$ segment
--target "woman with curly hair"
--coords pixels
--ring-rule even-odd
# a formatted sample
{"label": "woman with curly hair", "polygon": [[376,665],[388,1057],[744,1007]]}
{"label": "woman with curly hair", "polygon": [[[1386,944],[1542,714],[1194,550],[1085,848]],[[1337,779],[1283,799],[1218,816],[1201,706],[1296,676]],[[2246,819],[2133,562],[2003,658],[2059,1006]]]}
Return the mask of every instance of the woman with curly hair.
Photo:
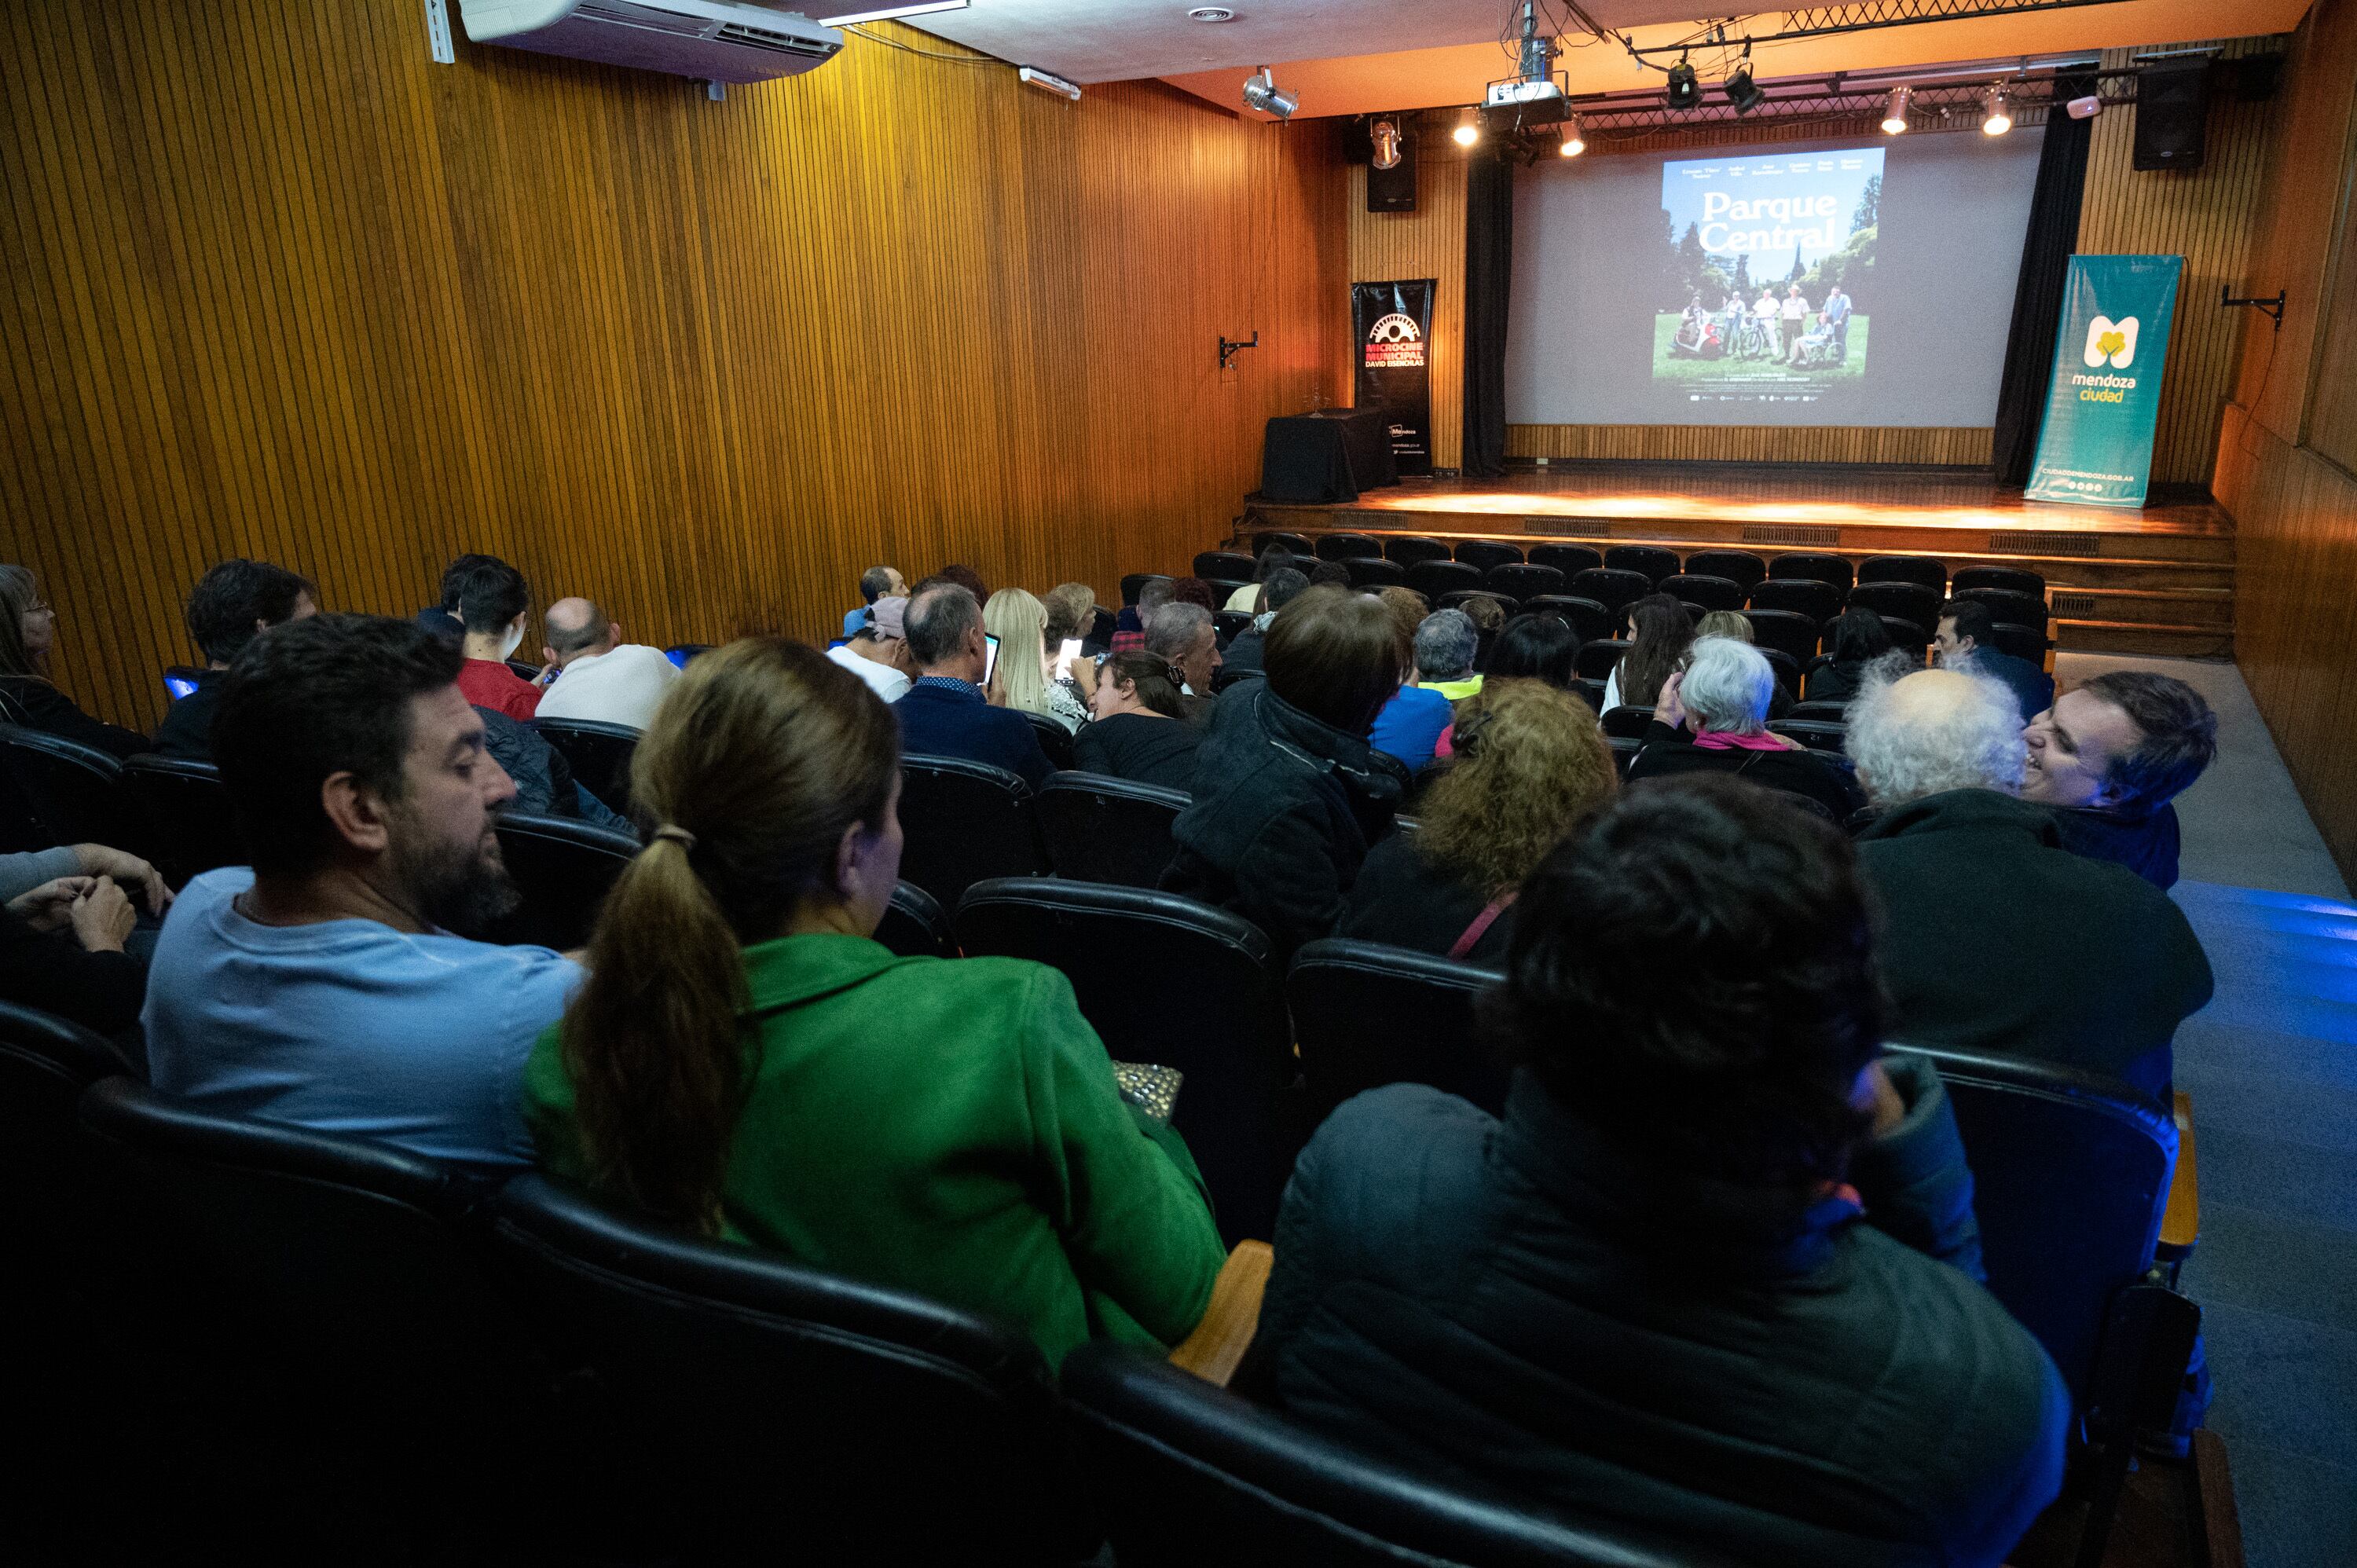
{"label": "woman with curly hair", "polygon": [[1613,759],[1591,711],[1580,698],[1535,678],[1496,681],[1459,705],[1453,736],[1457,760],[1432,786],[1420,811],[1420,830],[1397,832],[1372,850],[1351,891],[1340,935],[1412,948],[1480,963],[1502,962],[1511,931],[1514,892],[1524,876],[1581,819],[1612,797],[1617,785]]}

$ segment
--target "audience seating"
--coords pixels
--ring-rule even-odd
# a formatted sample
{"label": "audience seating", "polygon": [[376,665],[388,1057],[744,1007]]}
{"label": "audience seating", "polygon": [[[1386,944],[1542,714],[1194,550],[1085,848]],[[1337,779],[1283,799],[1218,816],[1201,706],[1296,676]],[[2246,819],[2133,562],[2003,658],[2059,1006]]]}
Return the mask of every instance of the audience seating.
{"label": "audience seating", "polygon": [[1607,639],[1615,636],[1619,628],[1614,614],[1598,600],[1576,596],[1549,594],[1535,596],[1523,606],[1526,612],[1555,614],[1568,622],[1580,642]]}
{"label": "audience seating", "polygon": [[1998,650],[2038,665],[2043,665],[2050,641],[2040,629],[2029,626],[2007,622],[1998,622],[1992,627],[1991,642]]}
{"label": "audience seating", "polygon": [[1235,638],[1250,628],[1255,617],[1250,612],[1221,610],[1214,612],[1214,627],[1219,644],[1222,650],[1232,644]]}
{"label": "audience seating", "polygon": [[1934,557],[1915,555],[1875,555],[1867,558],[1857,566],[1856,581],[1860,584],[1874,582],[1900,582],[1917,584],[1944,597],[1947,585],[1947,575],[1943,562]]}
{"label": "audience seating", "polygon": [[1606,691],[1606,681],[1575,677],[1571,689],[1573,693],[1580,698],[1600,716]]}
{"label": "audience seating", "polygon": [[1935,626],[1942,599],[1939,592],[1921,584],[1895,582],[1861,582],[1849,592],[1847,608],[1871,610],[1882,618],[1901,618],[1918,626]]}
{"label": "audience seating", "polygon": [[1844,605],[1843,592],[1815,578],[1770,578],[1754,585],[1749,593],[1747,607],[1765,610],[1790,611],[1805,617],[1813,623],[1820,623],[1840,613]]}
{"label": "audience seating", "polygon": [[632,836],[578,820],[508,811],[500,814],[495,826],[503,861],[523,897],[520,908],[502,922],[497,938],[513,943],[530,942],[567,951],[587,943],[607,892],[641,846]]}
{"label": "audience seating", "polygon": [[1577,650],[1575,662],[1576,672],[1581,678],[1602,682],[1609,678],[1620,660],[1634,646],[1629,639],[1603,639],[1585,641]]}
{"label": "audience seating", "polygon": [[1734,611],[1743,608],[1746,588],[1728,578],[1688,572],[1669,575],[1657,585],[1657,591],[1670,594],[1691,606],[1696,606],[1706,611]]}
{"label": "audience seating", "polygon": [[1214,550],[1199,553],[1192,560],[1192,575],[1208,580],[1227,579],[1250,580],[1257,567],[1254,556],[1237,552]]}
{"label": "audience seating", "polygon": [[1433,601],[1451,591],[1480,589],[1482,585],[1483,570],[1469,563],[1449,561],[1426,561],[1407,569],[1404,585]]}
{"label": "audience seating", "polygon": [[1788,718],[1770,722],[1767,726],[1770,732],[1800,742],[1811,750],[1834,754],[1838,757],[1843,753],[1846,731],[1846,722],[1814,719]]}
{"label": "audience seating", "polygon": [[1381,542],[1369,535],[1353,532],[1331,532],[1318,536],[1315,544],[1315,553],[1319,560],[1340,562],[1366,557],[1381,557],[1383,553]]}
{"label": "audience seating", "polygon": [[1247,578],[1217,577],[1203,579],[1211,589],[1215,607],[1223,607],[1240,590],[1246,588],[1256,588],[1260,585]]}
{"label": "audience seating", "polygon": [[1314,546],[1309,537],[1299,532],[1286,531],[1259,531],[1251,537],[1254,555],[1264,553],[1273,546],[1281,546],[1297,557],[1314,557]]}
{"label": "audience seating", "polygon": [[1509,619],[1522,609],[1521,601],[1512,596],[1492,592],[1486,588],[1451,590],[1440,596],[1433,604],[1434,610],[1454,607],[1461,609],[1467,601],[1476,598],[1486,598],[1497,603]]}
{"label": "audience seating", "polygon": [[1349,573],[1351,585],[1361,590],[1378,590],[1383,587],[1405,585],[1408,569],[1397,562],[1379,556],[1351,557],[1341,563]]}
{"label": "audience seating", "polygon": [[962,952],[1029,958],[1060,969],[1071,980],[1081,1008],[1115,1059],[1168,1066],[1184,1075],[1171,1123],[1185,1136],[1212,1196],[1222,1238],[1228,1243],[1272,1236],[1276,1203],[1304,1133],[1290,1091],[1293,1070],[1282,973],[1261,930],[1234,914],[1163,892],[1039,878],[1005,878],[974,884],[956,908],[952,924]]}
{"label": "audience seating", "polygon": [[1958,597],[1977,589],[1991,589],[2018,594],[2041,600],[2046,596],[2048,585],[2042,575],[2033,570],[1991,565],[1971,565],[1958,568],[1952,577],[1949,592]]}
{"label": "audience seating", "polygon": [[1484,578],[1484,585],[1495,594],[1519,601],[1542,595],[1560,595],[1567,583],[1565,576],[1556,567],[1519,562],[1490,568]]}
{"label": "audience seating", "polygon": [[1451,558],[1450,547],[1439,540],[1425,537],[1388,537],[1384,542],[1384,556],[1406,568],[1426,560],[1444,560]]}
{"label": "audience seating", "polygon": [[1745,591],[1769,575],[1766,561],[1757,553],[1739,550],[1703,550],[1687,554],[1684,565],[1684,572],[1694,575],[1720,576],[1734,582]]}
{"label": "audience seating", "polygon": [[992,877],[1045,875],[1050,868],[1039,835],[1034,794],[1020,777],[1006,769],[963,758],[910,754],[902,757],[902,792],[898,811],[906,834],[900,875],[952,909],[971,884]]}
{"label": "audience seating", "polygon": [[1769,575],[1771,578],[1799,578],[1821,581],[1846,594],[1854,582],[1854,570],[1846,558],[1836,554],[1812,553],[1790,553],[1776,556],[1770,561]]}
{"label": "audience seating", "polygon": [[1286,980],[1309,1122],[1314,1127],[1349,1097],[1394,1081],[1423,1083],[1457,1094],[1494,1113],[1501,1113],[1511,1069],[1479,1036],[1473,1006],[1477,993],[1501,977],[1491,971],[1435,955],[1367,941],[1329,938],[1307,944],[1297,953]]}
{"label": "audience seating", "polygon": [[1787,715],[1789,721],[1845,722],[1849,703],[1847,698],[1843,700],[1803,701],[1795,703]]}
{"label": "audience seating", "polygon": [[1077,771],[1060,771],[1046,781],[1037,797],[1036,811],[1050,863],[1058,878],[1148,888],[1155,887],[1177,851],[1171,831],[1178,814],[1191,803],[1188,793],[1118,778]]}
{"label": "audience seating", "polygon": [[1984,587],[1953,590],[1953,598],[1979,602],[1987,607],[1995,622],[2029,627],[2044,637],[2051,611],[2042,596],[2003,589]]}
{"label": "audience seating", "polygon": [[1756,644],[1764,651],[1772,650],[1782,653],[1803,668],[1816,654],[1820,637],[1819,621],[1823,618],[1777,608],[1750,608],[1743,612],[1752,625]]}
{"label": "audience seating", "polygon": [[1654,717],[1654,709],[1652,705],[1637,706],[1624,703],[1604,710],[1600,717],[1601,729],[1608,737],[1643,738]]}
{"label": "audience seating", "polygon": [[549,718],[532,721],[534,728],[567,761],[576,780],[612,811],[627,815],[630,809],[630,765],[641,733],[630,726],[603,722]]}
{"label": "audience seating", "polygon": [[1146,583],[1156,581],[1173,581],[1165,574],[1134,573],[1126,575],[1121,579],[1120,589],[1124,607],[1134,607],[1138,604],[1140,595]]}
{"label": "audience seating", "polygon": [[1603,564],[1609,569],[1640,573],[1658,587],[1663,579],[1681,572],[1682,566],[1675,552],[1665,547],[1638,544],[1612,546],[1605,550]]}
{"label": "audience seating", "polygon": [[1936,627],[1936,619],[1920,623],[1907,618],[1887,615],[1883,618],[1884,627],[1895,648],[1912,655],[1915,664],[1922,664],[1932,641],[1932,628]]}
{"label": "audience seating", "polygon": [[1575,573],[1566,580],[1566,592],[1573,596],[1587,598],[1603,606],[1608,615],[1618,620],[1630,604],[1653,591],[1652,580],[1640,573],[1607,567],[1595,567]]}
{"label": "audience seating", "polygon": [[1565,573],[1567,579],[1584,571],[1601,568],[1604,564],[1602,553],[1587,545],[1559,542],[1547,542],[1529,546],[1528,559],[1532,564],[1550,565]]}
{"label": "audience seating", "polygon": [[670,647],[664,650],[665,655],[675,667],[683,671],[688,663],[712,645],[687,643]]}
{"label": "audience seating", "polygon": [[1469,540],[1459,542],[1455,548],[1454,557],[1457,562],[1472,566],[1479,572],[1486,573],[1499,566],[1520,564],[1524,560],[1523,552],[1516,546],[1495,541]]}
{"label": "audience seating", "polygon": [[1765,647],[1758,650],[1770,665],[1779,685],[1788,696],[1797,696],[1802,682],[1803,662],[1780,648]]}
{"label": "audience seating", "polygon": [[588,1369],[587,1391],[613,1476],[629,1479],[608,1498],[624,1533],[658,1543],[662,1558],[697,1562],[914,1562],[951,1555],[962,1561],[1056,1563],[1086,1556],[1094,1541],[1064,1475],[1059,1406],[1038,1349],[1018,1331],[916,1295],[805,1268],[774,1254],[702,1240],[608,1211],[564,1184],[533,1174],[514,1178],[490,1204],[489,1230],[500,1262],[543,1326]]}
{"label": "audience seating", "polygon": [[1623,782],[1627,779],[1631,764],[1643,744],[1641,740],[1624,737],[1608,737],[1608,743],[1612,752],[1617,775]]}
{"label": "audience seating", "polygon": [[1224,665],[1214,671],[1211,683],[1212,693],[1215,696],[1242,681],[1262,678],[1264,672],[1258,668],[1249,669]]}
{"label": "audience seating", "polygon": [[168,886],[177,890],[196,875],[219,867],[249,864],[250,857],[228,795],[215,765],[148,754],[132,757],[123,764],[120,787],[132,811],[146,826],[145,845],[149,857]]}
{"label": "audience seating", "polygon": [[171,665],[165,668],[162,673],[168,698],[175,703],[191,693],[196,688],[200,671],[191,666]]}
{"label": "audience seating", "polygon": [[1074,733],[1049,714],[1026,711],[1024,715],[1033,727],[1038,743],[1055,768],[1068,769],[1075,766]]}
{"label": "audience seating", "polygon": [[907,881],[897,882],[883,919],[874,935],[876,940],[901,957],[955,957],[956,950],[947,913],[931,896]]}
{"label": "audience seating", "polygon": [[10,1288],[26,1295],[59,1293],[82,1284],[91,1248],[102,1247],[109,1231],[93,1192],[88,1154],[77,1128],[77,1106],[83,1090],[102,1079],[135,1072],[135,1065],[113,1043],[76,1025],[29,1007],[0,1001],[0,1245],[5,1245],[15,1282]]}
{"label": "audience seating", "polygon": [[119,789],[123,764],[109,753],[42,731],[0,723],[0,854],[83,843],[96,843],[138,851],[145,839]]}
{"label": "audience seating", "polygon": [[1724,1558],[1618,1524],[1555,1522],[1521,1510],[1504,1499],[1448,1487],[1367,1455],[1198,1377],[1119,1347],[1092,1343],[1067,1358],[1060,1378],[1090,1493],[1104,1500],[1104,1520],[1122,1568],[1196,1568],[1204,1563],[1317,1563],[1342,1568],[1477,1563],[1531,1568],[1732,1568]]}

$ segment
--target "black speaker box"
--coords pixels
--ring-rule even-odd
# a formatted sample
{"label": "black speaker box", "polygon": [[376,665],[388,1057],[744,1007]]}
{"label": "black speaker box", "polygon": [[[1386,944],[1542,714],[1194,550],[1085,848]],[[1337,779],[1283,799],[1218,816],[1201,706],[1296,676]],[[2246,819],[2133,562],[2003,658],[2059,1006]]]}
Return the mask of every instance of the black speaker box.
{"label": "black speaker box", "polygon": [[1379,169],[1370,161],[1367,171],[1366,205],[1369,212],[1405,212],[1416,209],[1416,145],[1412,134],[1404,134],[1400,140],[1400,160],[1391,170]]}
{"label": "black speaker box", "polygon": [[2140,171],[2200,168],[2204,159],[2210,72],[2206,59],[2180,65],[2149,65],[2138,73],[2132,167]]}

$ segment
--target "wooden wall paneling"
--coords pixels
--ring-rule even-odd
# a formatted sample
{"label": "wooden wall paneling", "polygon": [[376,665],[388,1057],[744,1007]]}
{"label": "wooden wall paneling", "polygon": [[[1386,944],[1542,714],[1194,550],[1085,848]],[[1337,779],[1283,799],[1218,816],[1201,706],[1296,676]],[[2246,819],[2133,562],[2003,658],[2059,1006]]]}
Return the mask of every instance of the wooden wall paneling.
{"label": "wooden wall paneling", "polygon": [[[1157,83],[1097,86],[1076,106],[1021,88],[1005,65],[924,59],[860,38],[821,70],[707,102],[694,83],[460,43],[456,67],[430,63],[408,6],[310,0],[262,8],[226,0],[64,0],[0,14],[0,255],[10,274],[0,392],[0,557],[33,564],[61,613],[59,682],[96,712],[145,727],[161,713],[156,668],[189,657],[179,603],[200,570],[229,553],[256,553],[314,575],[329,607],[408,614],[458,550],[488,549],[523,567],[541,599],[587,592],[646,640],[716,640],[747,627],[830,633],[863,566],[888,559],[915,575],[963,558],[996,584],[1087,580],[1107,597],[1124,571],[1176,564],[1219,538],[1256,475],[1265,419],[1337,400],[1349,343],[1334,315],[1351,256],[1334,127],[1253,124]],[[1263,345],[1220,373],[1214,339],[1259,329]],[[886,27],[939,54],[954,47]]]}
{"label": "wooden wall paneling", "polygon": [[[1429,359],[1434,466],[1453,470],[1461,464],[1464,307],[1468,155],[1438,123],[1429,116],[1417,134],[1417,208],[1405,213],[1369,213],[1365,204],[1366,166],[1349,167],[1350,282],[1432,277],[1437,280]],[[1351,317],[1347,294],[1335,304],[1347,328]]]}
{"label": "wooden wall paneling", "polygon": [[1726,426],[1701,425],[1511,425],[1508,430],[1507,455],[1511,457],[1587,459],[1986,467],[1992,459],[1992,430],[1987,427]]}

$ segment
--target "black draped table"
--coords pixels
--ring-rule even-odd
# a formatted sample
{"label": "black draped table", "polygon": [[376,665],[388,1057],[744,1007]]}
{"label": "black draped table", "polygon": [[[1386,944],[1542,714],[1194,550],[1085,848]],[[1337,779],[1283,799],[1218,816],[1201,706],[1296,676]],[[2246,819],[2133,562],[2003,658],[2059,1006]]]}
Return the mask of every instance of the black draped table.
{"label": "black draped table", "polygon": [[1356,500],[1362,490],[1399,482],[1383,409],[1330,408],[1299,415],[1273,418],[1266,423],[1260,499],[1275,502],[1322,502]]}

